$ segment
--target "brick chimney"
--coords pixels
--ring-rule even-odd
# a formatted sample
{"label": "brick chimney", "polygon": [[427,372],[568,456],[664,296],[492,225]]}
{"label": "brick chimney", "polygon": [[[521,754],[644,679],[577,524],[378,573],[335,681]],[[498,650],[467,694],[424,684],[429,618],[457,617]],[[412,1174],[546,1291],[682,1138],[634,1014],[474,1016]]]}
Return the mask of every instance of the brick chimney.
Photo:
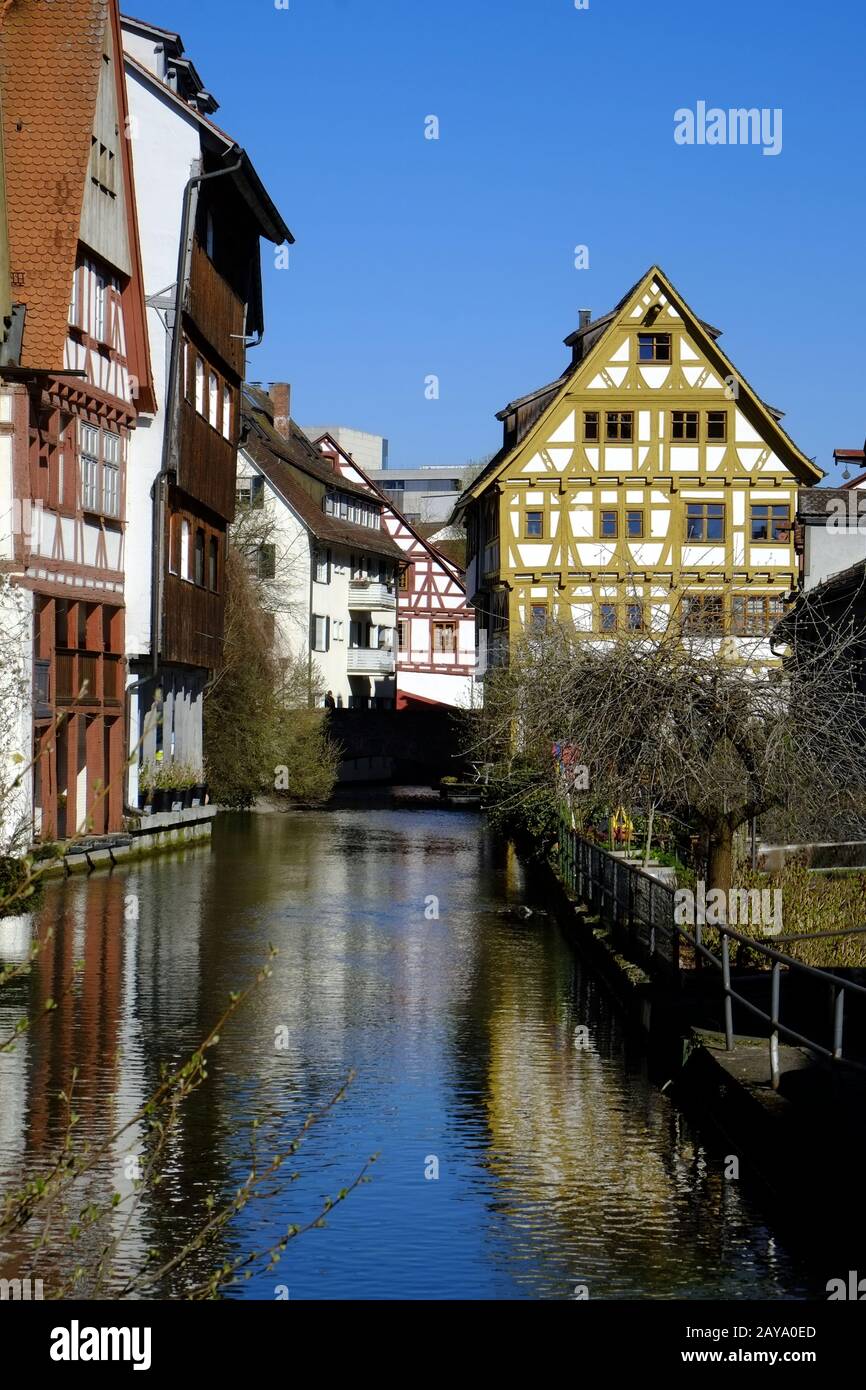
{"label": "brick chimney", "polygon": [[273,406],[275,430],[286,439],[290,439],[290,423],[291,387],[289,383],[281,382],[272,382],[269,388],[269,395]]}

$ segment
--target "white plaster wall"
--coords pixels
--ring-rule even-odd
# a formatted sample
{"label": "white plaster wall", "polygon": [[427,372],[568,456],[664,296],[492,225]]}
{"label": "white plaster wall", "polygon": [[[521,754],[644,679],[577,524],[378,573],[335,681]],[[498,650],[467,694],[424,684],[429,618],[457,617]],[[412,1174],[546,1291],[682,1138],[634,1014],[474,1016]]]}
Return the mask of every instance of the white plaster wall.
{"label": "white plaster wall", "polygon": [[805,526],[804,575],[804,588],[809,590],[830,576],[866,559],[866,520],[862,531],[856,526],[829,527],[822,525]]}
{"label": "white plaster wall", "polygon": [[[192,115],[187,116],[164,94],[154,91],[146,79],[127,64],[126,77],[130,113],[131,143],[146,297],[172,291],[176,280],[184,189],[200,153],[199,129]],[[153,308],[147,308],[147,324],[158,411],[154,417],[140,416],[130,443],[127,472],[126,595],[126,639],[128,655],[142,655],[150,651],[152,506],[151,487],[161,465],[165,416],[164,405],[170,343],[161,315]],[[132,37],[127,34],[124,43],[138,55]]]}

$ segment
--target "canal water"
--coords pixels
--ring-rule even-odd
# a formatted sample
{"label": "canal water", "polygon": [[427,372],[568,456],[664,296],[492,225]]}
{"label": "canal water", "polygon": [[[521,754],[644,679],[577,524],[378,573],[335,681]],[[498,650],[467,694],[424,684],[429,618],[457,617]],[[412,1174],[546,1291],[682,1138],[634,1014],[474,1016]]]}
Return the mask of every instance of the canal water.
{"label": "canal water", "polygon": [[[44,1169],[64,1139],[67,1109],[59,1096],[76,1066],[77,1143],[98,1144],[128,1120],[159,1083],[161,1065],[187,1056],[275,946],[272,975],[226,1027],[203,1087],[188,1100],[171,1144],[159,1197],[146,1196],[131,1222],[115,1218],[120,1270],[136,1268],[150,1249],[164,1263],[207,1217],[207,1198],[230,1196],[249,1172],[252,1121],[262,1158],[286,1149],[310,1112],[319,1114],[352,1071],[346,1098],[313,1125],[292,1163],[232,1223],[209,1259],[199,1258],[186,1278],[203,1277],[220,1261],[265,1248],[290,1224],[305,1225],[378,1154],[365,1182],[317,1228],[290,1244],[277,1270],[258,1272],[231,1295],[261,1298],[803,1298],[814,1292],[804,1271],[766,1224],[741,1183],[724,1178],[724,1153],[712,1151],[648,1077],[639,1041],[629,1037],[609,998],[549,918],[515,919],[508,909],[534,900],[522,866],[473,811],[347,809],[219,818],[212,845],[98,876],[51,884],[35,921],[0,922],[0,956],[22,959],[35,932],[49,937],[30,975],[0,997],[0,1039],[35,1005],[53,997],[59,1006],[0,1062],[0,1200],[15,1178]],[[107,1148],[89,1182],[92,1200],[128,1188],[137,1130]],[[168,1275],[159,1292],[182,1293],[183,1278]]]}

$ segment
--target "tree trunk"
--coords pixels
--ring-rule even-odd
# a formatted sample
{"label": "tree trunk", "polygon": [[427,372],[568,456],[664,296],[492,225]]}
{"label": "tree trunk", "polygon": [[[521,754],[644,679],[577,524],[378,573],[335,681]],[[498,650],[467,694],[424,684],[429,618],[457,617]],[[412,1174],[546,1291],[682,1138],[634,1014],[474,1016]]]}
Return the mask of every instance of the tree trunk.
{"label": "tree trunk", "polygon": [[723,820],[710,829],[707,876],[707,890],[722,889],[727,894],[732,885],[733,869],[733,830],[729,820]]}
{"label": "tree trunk", "polygon": [[653,803],[650,808],[647,826],[647,830],[643,866],[646,870],[649,860],[655,808]]}

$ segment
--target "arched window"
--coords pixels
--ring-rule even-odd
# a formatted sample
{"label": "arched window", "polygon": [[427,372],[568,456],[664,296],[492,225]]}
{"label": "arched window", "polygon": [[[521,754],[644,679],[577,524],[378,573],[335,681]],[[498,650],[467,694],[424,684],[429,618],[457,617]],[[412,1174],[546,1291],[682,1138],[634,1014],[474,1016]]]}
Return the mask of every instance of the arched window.
{"label": "arched window", "polygon": [[194,582],[198,585],[203,587],[205,580],[205,538],[203,529],[199,528],[196,530],[195,543],[195,557]]}
{"label": "arched window", "polygon": [[190,576],[190,526],[189,521],[184,518],[181,523],[180,566],[180,575],[182,579],[189,580]]}
{"label": "arched window", "polygon": [[230,387],[224,384],[222,395],[222,431],[223,435],[226,439],[230,439],[232,434],[232,395]]}
{"label": "arched window", "polygon": [[209,543],[208,586],[212,592],[218,592],[218,541],[216,537],[212,537]]}

